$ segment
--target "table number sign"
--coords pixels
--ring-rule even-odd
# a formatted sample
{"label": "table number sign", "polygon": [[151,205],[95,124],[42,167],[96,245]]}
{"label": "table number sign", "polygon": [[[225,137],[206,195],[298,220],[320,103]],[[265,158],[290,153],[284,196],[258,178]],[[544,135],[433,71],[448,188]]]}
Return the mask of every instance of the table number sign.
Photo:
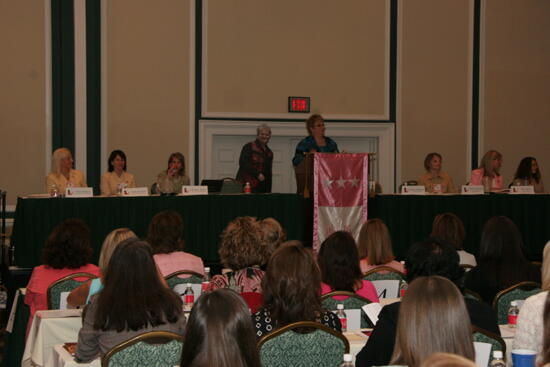
{"label": "table number sign", "polygon": [[76,198],[93,197],[93,188],[91,187],[67,187],[65,193],[65,197],[70,198]]}
{"label": "table number sign", "polygon": [[122,196],[129,197],[147,196],[149,195],[148,188],[146,187],[137,187],[135,188],[126,188],[122,189]]}
{"label": "table number sign", "polygon": [[484,187],[481,185],[462,185],[461,194],[470,195],[483,195],[484,193]]}
{"label": "table number sign", "polygon": [[424,195],[426,194],[425,187],[422,185],[403,185],[401,189],[401,194],[404,195]]}
{"label": "table number sign", "polygon": [[535,194],[534,190],[534,186],[530,185],[531,186],[512,186],[511,185],[509,194]]}
{"label": "table number sign", "polygon": [[208,195],[208,186],[182,186],[182,190],[181,195],[185,196],[192,195]]}

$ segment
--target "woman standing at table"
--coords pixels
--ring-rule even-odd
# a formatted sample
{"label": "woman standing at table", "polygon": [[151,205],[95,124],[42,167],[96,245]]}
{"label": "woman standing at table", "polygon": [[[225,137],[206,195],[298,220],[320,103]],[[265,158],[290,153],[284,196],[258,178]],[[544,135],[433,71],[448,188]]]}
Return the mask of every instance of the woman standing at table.
{"label": "woman standing at table", "polygon": [[158,271],[152,256],[152,250],[149,244],[136,238],[131,238],[121,243],[115,250],[109,263],[103,290],[92,298],[83,315],[82,327],[79,332],[77,348],[75,356],[78,362],[88,362],[99,356],[105,355],[110,349],[124,341],[143,333],[151,331],[169,331],[183,335],[186,322],[181,298],[167,287]]}
{"label": "woman standing at table", "polygon": [[325,136],[325,123],[323,117],[317,113],[309,117],[306,121],[306,126],[309,136],[301,140],[298,144],[295,151],[295,155],[292,161],[294,167],[298,166],[303,160],[306,153],[321,152],[330,153],[335,152],[339,152],[336,142],[330,138]]}
{"label": "woman standing at table", "polygon": [[74,160],[69,149],[65,148],[58,148],[53,152],[52,157],[51,171],[46,178],[46,189],[50,194],[54,188],[58,194],[64,194],[67,187],[87,187],[85,177],[81,171],[73,169]]}
{"label": "woman standing at table", "polygon": [[534,193],[544,193],[544,186],[541,175],[539,167],[537,161],[534,157],[524,157],[521,161],[514,176],[513,185],[530,186],[534,186]]}
{"label": "woman standing at table", "polygon": [[270,193],[272,185],[272,175],[273,153],[267,145],[271,137],[271,128],[266,124],[262,124],[257,127],[257,136],[255,141],[245,144],[242,149],[239,160],[239,169],[237,173],[236,179],[244,185],[247,181],[251,186],[252,192],[257,193]]}
{"label": "woman standing at table", "polygon": [[185,162],[183,154],[179,152],[171,154],[168,161],[168,166],[167,170],[162,172],[157,176],[155,193],[168,194],[176,194],[181,192],[182,186],[191,184],[190,183],[189,177],[185,175]]}
{"label": "woman standing at table", "polygon": [[127,161],[125,153],[120,150],[115,150],[111,152],[108,161],[108,172],[104,173],[101,178],[101,182],[100,186],[102,195],[110,196],[120,194],[121,189],[127,187],[132,188],[136,186],[134,176],[126,171],[127,167]]}
{"label": "woman standing at table", "polygon": [[471,185],[483,185],[486,192],[493,191],[499,191],[503,189],[503,177],[499,174],[502,164],[502,154],[495,150],[489,150],[483,157],[478,168],[472,171],[470,182]]}
{"label": "woman standing at table", "polygon": [[426,172],[418,181],[419,185],[425,186],[426,190],[431,193],[455,193],[456,191],[453,181],[449,174],[441,170],[442,164],[442,156],[438,153],[434,152],[429,154],[425,157],[424,166]]}

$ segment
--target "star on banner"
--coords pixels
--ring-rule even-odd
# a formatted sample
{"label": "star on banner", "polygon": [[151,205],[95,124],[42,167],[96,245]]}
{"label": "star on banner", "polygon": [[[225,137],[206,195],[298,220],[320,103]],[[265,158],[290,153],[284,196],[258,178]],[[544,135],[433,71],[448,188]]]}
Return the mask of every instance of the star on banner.
{"label": "star on banner", "polygon": [[346,180],[341,177],[340,178],[338,181],[337,179],[338,187],[344,188],[345,186],[345,182],[348,180]]}
{"label": "star on banner", "polygon": [[330,188],[331,188],[331,184],[335,181],[333,180],[326,179],[323,183],[325,187]]}
{"label": "star on banner", "polygon": [[358,187],[359,180],[358,178],[354,178],[349,180],[352,186],[353,187]]}

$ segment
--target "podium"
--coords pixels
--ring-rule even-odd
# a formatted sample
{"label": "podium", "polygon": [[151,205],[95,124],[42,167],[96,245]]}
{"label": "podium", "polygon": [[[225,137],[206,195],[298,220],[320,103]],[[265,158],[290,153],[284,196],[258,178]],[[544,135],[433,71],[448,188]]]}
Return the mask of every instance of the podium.
{"label": "podium", "polygon": [[296,182],[297,194],[303,195],[304,198],[308,198],[313,196],[314,192],[314,173],[313,166],[315,153],[304,153],[304,159],[298,165],[294,167]]}

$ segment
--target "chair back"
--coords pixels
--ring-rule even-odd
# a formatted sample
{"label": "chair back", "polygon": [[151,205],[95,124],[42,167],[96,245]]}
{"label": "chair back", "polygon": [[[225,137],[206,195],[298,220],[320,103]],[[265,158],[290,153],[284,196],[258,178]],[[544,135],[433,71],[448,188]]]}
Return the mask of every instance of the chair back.
{"label": "chair back", "polygon": [[101,367],[149,366],[175,366],[180,364],[181,360],[183,341],[183,336],[172,332],[162,331],[152,331],[141,334],[114,347],[105,354],[101,359]]}
{"label": "chair back", "polygon": [[[164,277],[169,287],[172,289],[179,284],[184,284],[188,283],[195,284],[202,284],[203,280],[204,280],[204,276],[200,274],[193,271],[185,270],[181,270],[172,273]],[[181,278],[180,275],[185,275],[188,277]]]}
{"label": "chair back", "polygon": [[[474,343],[481,343],[490,344],[491,346],[490,352],[488,358],[489,364],[493,358],[493,351],[498,350],[502,351],[504,356],[506,356],[506,346],[505,342],[502,337],[487,330],[478,327],[472,324],[472,329],[473,335],[472,333]],[[484,357],[487,358],[487,356]]]}
{"label": "chair back", "polygon": [[56,281],[49,285],[47,289],[47,301],[49,310],[60,309],[63,302],[61,298],[63,293],[66,300],[69,292],[83,284],[91,279],[97,278],[97,276],[93,274],[84,272],[80,272],[78,273],[71,274]]}
{"label": "chair back", "polygon": [[[349,342],[342,334],[317,322],[303,321],[287,325],[272,332],[261,338],[258,342],[258,347],[260,354],[262,367],[280,367],[303,366],[330,367],[339,366],[342,362],[344,354],[349,352]],[[303,332],[311,330],[310,332]]]}
{"label": "chair back", "polygon": [[483,302],[483,298],[476,292],[473,291],[469,289],[464,289],[464,297],[466,298],[473,299],[478,301]]}
{"label": "chair back", "polygon": [[223,179],[223,183],[221,187],[221,194],[229,194],[242,193],[243,191],[243,184],[236,180],[230,177],[227,177]]}
{"label": "chair back", "polygon": [[493,301],[493,307],[497,314],[498,324],[507,324],[507,314],[512,300],[524,300],[529,297],[538,293],[541,292],[541,285],[535,282],[525,281],[514,285],[497,293]]}
{"label": "chair back", "polygon": [[[359,310],[360,320],[360,328],[367,328],[372,327],[370,322],[362,310],[362,306],[373,302],[363,297],[352,292],[344,291],[333,291],[322,296],[321,300],[323,307],[327,309],[332,311],[336,310],[338,304],[343,304],[346,311],[347,310]],[[346,299],[340,300],[334,299],[335,296],[346,297]],[[348,328],[350,323],[350,318],[348,314]]]}
{"label": "chair back", "polygon": [[380,266],[367,272],[363,275],[363,279],[371,281],[375,287],[379,298],[394,298],[399,297],[399,289],[401,282],[405,282],[405,274],[393,268],[386,266]]}

